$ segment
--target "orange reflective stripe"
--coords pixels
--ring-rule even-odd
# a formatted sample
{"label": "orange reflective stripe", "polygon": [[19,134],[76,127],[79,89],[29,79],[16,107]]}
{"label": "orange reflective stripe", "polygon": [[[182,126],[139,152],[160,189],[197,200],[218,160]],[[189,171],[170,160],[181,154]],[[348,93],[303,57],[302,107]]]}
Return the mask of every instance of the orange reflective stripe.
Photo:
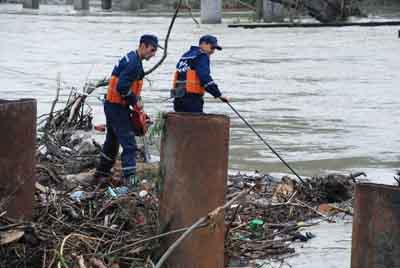
{"label": "orange reflective stripe", "polygon": [[199,78],[195,70],[188,70],[186,73],[186,81],[178,81],[179,72],[177,70],[174,74],[172,89],[175,90],[177,86],[177,83],[185,83],[185,86],[186,92],[195,94],[204,95],[205,93],[205,88],[201,86],[201,83]]}
{"label": "orange reflective stripe", "polygon": [[124,104],[124,101],[120,95],[117,90],[118,78],[117,76],[112,76],[109,82],[107,94],[107,101],[111,103],[122,104]]}
{"label": "orange reflective stripe", "polygon": [[177,70],[174,74],[173,81],[172,89],[174,89],[172,90],[176,89],[177,80],[178,80],[179,73]]}
{"label": "orange reflective stripe", "polygon": [[191,93],[202,95],[204,95],[205,91],[205,88],[201,86],[201,83],[199,78],[195,70],[188,70],[186,73],[186,81],[178,81],[179,72],[177,71],[175,72],[173,80],[173,90],[175,90],[178,82],[187,84],[186,85],[186,92]]}
{"label": "orange reflective stripe", "polygon": [[143,85],[143,80],[137,80],[132,84],[131,89],[132,93],[136,96],[140,96]]}
{"label": "orange reflective stripe", "polygon": [[[126,101],[122,98],[117,90],[118,78],[119,77],[113,76],[112,76],[109,82],[107,93],[107,101],[111,103],[126,105]],[[140,96],[143,85],[143,80],[137,80],[135,81],[134,81],[130,89],[135,96]]]}
{"label": "orange reflective stripe", "polygon": [[201,83],[196,71],[194,70],[188,70],[187,73],[186,77],[187,79],[186,83],[186,88],[187,92],[197,94],[204,95],[205,91],[204,87],[201,86]]}

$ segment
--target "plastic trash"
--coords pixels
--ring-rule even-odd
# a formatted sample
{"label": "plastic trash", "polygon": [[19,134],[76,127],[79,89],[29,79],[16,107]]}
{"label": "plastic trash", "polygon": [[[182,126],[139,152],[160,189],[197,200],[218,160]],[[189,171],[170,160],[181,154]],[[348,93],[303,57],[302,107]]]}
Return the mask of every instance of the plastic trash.
{"label": "plastic trash", "polygon": [[253,219],[252,221],[251,219],[249,226],[252,231],[257,231],[261,230],[264,223],[264,221],[260,219]]}
{"label": "plastic trash", "polygon": [[143,190],[139,192],[139,197],[142,198],[146,197],[148,194],[149,193],[145,190]]}
{"label": "plastic trash", "polygon": [[94,128],[95,130],[101,132],[105,132],[106,130],[106,125],[104,124],[97,124],[99,125],[95,125]]}
{"label": "plastic trash", "polygon": [[306,223],[302,221],[298,222],[297,225],[298,227],[302,227],[306,226]]}
{"label": "plastic trash", "polygon": [[83,199],[87,197],[86,192],[82,191],[77,191],[70,193],[70,198],[73,200],[77,202],[79,202]]}
{"label": "plastic trash", "polygon": [[306,232],[305,234],[299,233],[301,232],[297,232],[293,235],[292,240],[293,241],[294,241],[298,240],[302,242],[306,242],[311,239],[315,237],[315,235],[314,234],[310,232]]}
{"label": "plastic trash", "polygon": [[114,188],[110,187],[107,188],[107,192],[109,196],[114,198],[125,195],[129,193],[129,188],[125,186],[120,186],[122,187],[118,187]]}
{"label": "plastic trash", "polygon": [[113,189],[114,188],[108,187],[107,190],[107,194],[111,197],[117,197],[117,195]]}

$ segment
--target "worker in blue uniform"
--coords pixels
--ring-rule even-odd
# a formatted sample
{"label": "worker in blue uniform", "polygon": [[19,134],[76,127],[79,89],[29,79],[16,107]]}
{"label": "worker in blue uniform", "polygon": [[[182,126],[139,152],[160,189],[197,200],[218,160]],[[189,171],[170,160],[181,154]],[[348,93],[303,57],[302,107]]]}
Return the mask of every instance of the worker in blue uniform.
{"label": "worker in blue uniform", "polygon": [[135,51],[131,51],[126,55],[121,58],[114,68],[109,83],[104,108],[106,119],[107,130],[106,139],[102,148],[99,164],[94,175],[95,183],[104,183],[105,179],[111,175],[111,169],[115,163],[120,144],[123,150],[121,155],[123,176],[122,179],[124,184],[128,186],[134,186],[138,181],[136,175],[136,152],[137,148],[135,138],[134,128],[131,119],[131,107],[138,105],[142,105],[138,101],[140,97],[143,83],[144,72],[142,62],[142,60],[148,60],[154,56],[159,46],[157,36],[146,34],[140,37],[139,47]]}
{"label": "worker in blue uniform", "polygon": [[210,56],[217,50],[222,50],[216,37],[211,35],[203,35],[199,41],[199,46],[192,46],[189,51],[183,54],[176,66],[176,70],[174,74],[173,85],[171,92],[171,94],[174,99],[174,109],[176,112],[180,112],[203,113],[204,98],[203,97],[206,91],[214,97],[228,103],[228,98],[222,95],[217,85],[211,76],[210,71]]}

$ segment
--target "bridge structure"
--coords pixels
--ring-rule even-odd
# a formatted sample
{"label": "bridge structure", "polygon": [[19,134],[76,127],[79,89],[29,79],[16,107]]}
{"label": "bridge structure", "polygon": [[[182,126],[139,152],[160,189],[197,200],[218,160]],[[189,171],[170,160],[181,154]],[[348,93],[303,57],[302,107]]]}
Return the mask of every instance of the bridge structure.
{"label": "bridge structure", "polygon": [[[223,7],[222,0],[199,0],[200,4],[200,10],[201,22],[204,24],[218,24],[222,22],[222,15]],[[284,9],[283,5],[281,3],[271,2],[271,0],[257,0],[257,15],[258,19],[263,19],[266,21],[278,21],[283,19]],[[147,1],[145,0],[101,0],[101,8],[106,11],[111,11],[115,9],[126,11],[130,11],[137,10],[144,7]],[[90,0],[67,0],[66,4],[72,4],[75,10],[89,10],[90,6]],[[39,9],[40,4],[40,0],[22,0],[23,8],[30,9]],[[164,2],[170,5],[173,5],[174,0],[165,0]]]}

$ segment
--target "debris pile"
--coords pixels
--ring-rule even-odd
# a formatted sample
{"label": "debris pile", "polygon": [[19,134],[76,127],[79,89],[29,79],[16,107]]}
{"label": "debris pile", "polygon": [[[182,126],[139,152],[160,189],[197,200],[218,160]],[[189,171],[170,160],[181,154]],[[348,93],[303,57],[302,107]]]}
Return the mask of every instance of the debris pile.
{"label": "debris pile", "polygon": [[307,221],[317,218],[333,222],[333,216],[339,213],[352,215],[352,196],[354,188],[355,177],[366,174],[358,173],[353,175],[330,174],[325,176],[319,176],[307,179],[303,185],[286,176],[279,180],[268,175],[257,174],[253,176],[240,174],[230,177],[229,184],[228,196],[247,187],[252,189],[241,202],[233,205],[225,213],[227,227],[226,244],[226,254],[232,258],[252,260],[263,259],[279,255],[293,253],[294,249],[289,246],[296,240],[304,242],[314,237],[311,233],[301,233],[300,229],[317,223]]}
{"label": "debris pile", "polygon": [[[53,171],[57,170],[59,174],[65,175],[78,173],[85,169],[92,168],[96,165],[97,157],[100,151],[100,145],[93,140],[91,134],[84,132],[92,129],[92,121],[93,117],[91,108],[85,101],[88,95],[92,93],[97,86],[93,83],[86,83],[81,91],[72,88],[64,106],[60,109],[56,110],[57,104],[59,100],[59,95],[61,90],[59,77],[59,85],[57,89],[57,94],[52,104],[50,112],[39,117],[38,120],[38,132],[37,151],[36,158],[40,165],[36,167],[42,170],[41,171],[54,179],[56,179]],[[96,84],[102,83],[102,80]],[[42,179],[42,176],[37,177]]]}
{"label": "debris pile", "polygon": [[[70,96],[65,108],[56,112],[51,111],[44,120],[39,135],[37,151],[35,206],[33,219],[25,221],[18,221],[7,217],[4,196],[0,200],[0,267],[114,267],[154,267],[152,260],[157,259],[158,242],[161,237],[175,233],[181,233],[185,230],[161,234],[158,217],[159,210],[158,185],[160,181],[158,164],[138,163],[138,175],[141,179],[140,185],[132,191],[120,185],[121,166],[119,162],[114,168],[114,178],[110,178],[107,186],[101,188],[91,183],[92,175],[101,148],[92,140],[91,135],[81,131],[91,124],[91,109],[85,109],[84,96],[77,94]],[[306,241],[314,236],[310,233],[302,233],[299,229],[316,223],[308,220],[317,218],[333,222],[332,214],[351,214],[352,199],[355,177],[366,174],[361,173],[347,176],[338,174],[333,174],[306,179],[304,185],[286,176],[281,179],[262,174],[247,175],[239,173],[229,176],[226,197],[225,217],[226,227],[226,265],[236,258],[249,260],[263,259],[295,252],[290,245],[294,241]],[[241,198],[234,200],[243,190],[248,192]]]}
{"label": "debris pile", "polygon": [[[87,83],[82,94],[73,88],[64,107],[55,111],[60,88],[53,103],[50,113],[38,118],[38,135],[36,155],[36,184],[34,216],[28,221],[17,221],[6,216],[7,198],[1,197],[0,202],[0,267],[69,267],[74,264],[78,267],[137,267],[146,267],[148,257],[157,243],[139,241],[158,234],[158,201],[154,190],[154,183],[143,180],[137,191],[127,194],[125,187],[118,187],[119,180],[110,181],[116,184],[104,189],[99,189],[91,184],[93,169],[98,161],[100,146],[92,139],[93,133],[84,131],[92,128],[92,111],[85,101],[87,95],[93,91],[94,87]],[[153,164],[143,167],[139,164],[139,173],[143,179],[152,175]],[[121,172],[120,163],[115,168],[116,175]]]}
{"label": "debris pile", "polygon": [[[66,178],[60,180],[56,189],[40,183],[36,183],[36,205],[34,218],[28,222],[15,222],[5,217],[0,217],[0,267],[37,267],[46,265],[42,267],[71,267],[80,263],[92,266],[74,266],[78,267],[151,267],[151,258],[157,250],[160,231],[158,220],[158,203],[156,187],[158,171],[156,165],[148,166],[141,164],[142,175],[147,177],[136,190],[126,195],[122,187],[111,187],[99,189],[87,184],[72,183]],[[251,175],[239,174],[229,176],[229,185],[227,193],[227,201],[244,189],[249,189],[249,193],[226,209],[225,215],[226,227],[226,251],[227,261],[238,259],[249,261],[259,259],[263,259],[295,252],[290,243],[294,241],[306,241],[312,238],[313,234],[300,232],[300,228],[312,225],[308,220],[318,217],[322,220],[333,221],[332,215],[339,213],[351,215],[351,196],[345,208],[336,205],[323,203],[314,200],[323,200],[326,195],[322,181],[332,182],[333,175],[309,179],[310,184],[320,185],[320,188],[313,188],[314,198],[309,201],[310,190],[285,176],[281,181],[268,175]],[[341,175],[342,183],[352,192],[353,177]],[[80,176],[88,178],[90,173],[84,173]]]}
{"label": "debris pile", "polygon": [[67,190],[59,190],[37,183],[35,196],[36,202],[34,217],[30,222],[16,222],[4,217],[0,218],[0,230],[1,235],[0,244],[0,267],[56,267],[69,267],[73,264],[82,263],[91,263],[92,267],[132,267],[145,267],[146,259],[157,245],[156,241],[142,242],[140,241],[158,234],[158,201],[152,190],[151,184],[143,181],[139,190],[128,194],[124,194],[124,187],[118,187],[99,189],[90,186],[83,188],[70,188],[69,182],[58,188]]}

